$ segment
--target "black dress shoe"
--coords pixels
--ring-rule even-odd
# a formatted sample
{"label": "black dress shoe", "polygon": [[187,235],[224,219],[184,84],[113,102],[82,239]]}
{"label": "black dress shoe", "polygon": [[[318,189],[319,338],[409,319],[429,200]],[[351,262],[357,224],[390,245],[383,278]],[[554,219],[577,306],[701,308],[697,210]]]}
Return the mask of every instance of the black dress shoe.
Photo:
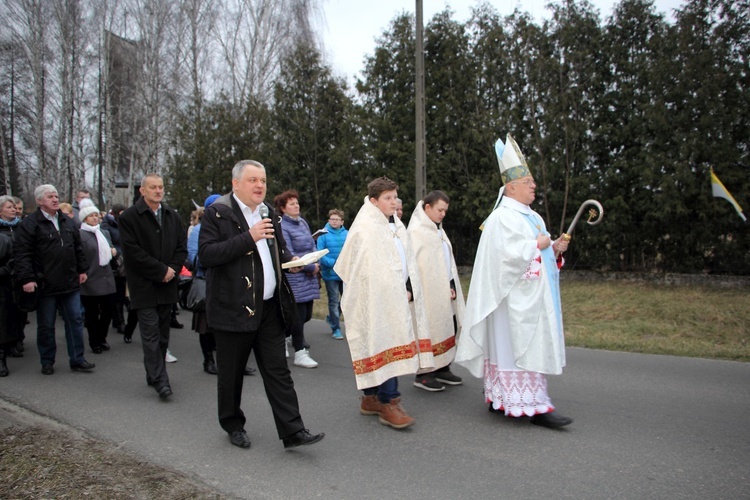
{"label": "black dress shoe", "polygon": [[48,375],[52,375],[54,373],[54,369],[52,365],[46,364],[44,365],[42,365],[42,369],[41,370],[42,374]]}
{"label": "black dress shoe", "polygon": [[9,349],[8,354],[10,357],[19,358],[23,357],[24,355],[22,350],[19,350],[17,346],[14,346]]}
{"label": "black dress shoe", "polygon": [[165,385],[160,388],[157,389],[158,394],[160,399],[165,400],[171,396],[173,395],[173,393],[170,386],[169,385]]}
{"label": "black dress shoe", "polygon": [[110,346],[105,340],[100,346],[100,348],[104,351],[108,351],[110,350]]}
{"label": "black dress shoe", "polygon": [[313,444],[323,439],[325,435],[323,432],[315,435],[310,434],[308,429],[303,429],[282,440],[283,441],[284,448],[291,448],[303,445],[308,445]]}
{"label": "black dress shoe", "polygon": [[246,376],[251,376],[255,374],[256,373],[256,369],[248,366],[245,367],[243,374]]}
{"label": "black dress shoe", "polygon": [[84,360],[83,362],[76,364],[70,366],[71,370],[78,371],[82,371],[86,372],[91,370],[95,367],[95,363],[90,363]]}
{"label": "black dress shoe", "polygon": [[244,429],[236,430],[230,433],[230,442],[234,445],[243,448],[250,448],[251,444],[249,437]]}
{"label": "black dress shoe", "polygon": [[563,416],[553,411],[548,413],[533,415],[530,420],[532,424],[550,428],[559,428],[570,424],[574,421],[571,418]]}
{"label": "black dress shoe", "polygon": [[125,332],[125,326],[123,325],[118,325],[116,328],[117,333],[120,334],[124,334]]}
{"label": "black dress shoe", "polygon": [[492,402],[489,403],[489,407],[488,409],[490,413],[498,413],[504,415],[505,413],[503,409],[495,409]]}
{"label": "black dress shoe", "polygon": [[204,371],[207,373],[215,375],[218,374],[218,371],[214,360],[212,359],[203,362]]}
{"label": "black dress shoe", "polygon": [[124,337],[124,342],[128,344],[132,343],[132,335],[125,334]]}
{"label": "black dress shoe", "polygon": [[179,323],[179,322],[176,318],[172,318],[170,322],[170,327],[173,328],[177,329],[181,329],[185,326],[183,324]]}
{"label": "black dress shoe", "polygon": [[91,349],[94,354],[101,354],[102,352],[102,348],[99,346],[95,346],[91,348]]}

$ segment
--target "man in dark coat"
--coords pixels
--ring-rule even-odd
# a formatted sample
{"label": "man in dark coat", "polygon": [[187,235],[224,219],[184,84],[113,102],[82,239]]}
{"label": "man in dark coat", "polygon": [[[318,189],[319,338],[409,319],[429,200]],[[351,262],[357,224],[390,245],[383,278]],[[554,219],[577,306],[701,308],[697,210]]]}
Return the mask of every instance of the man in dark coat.
{"label": "man in dark coat", "polygon": [[119,218],[121,243],[132,309],[137,311],[144,356],[144,364],[147,376],[147,383],[155,388],[161,399],[166,399],[173,394],[165,366],[165,357],[169,342],[171,309],[178,300],[178,275],[187,256],[186,235],[178,214],[163,202],[164,190],[163,180],[159,175],[151,173],[142,178],[140,190],[142,196],[135,204],[124,211]]}
{"label": "man in dark coat", "polygon": [[244,429],[246,419],[240,407],[243,382],[243,374],[250,352],[254,351],[258,367],[273,414],[278,435],[286,448],[315,443],[324,437],[323,433],[313,435],[305,428],[299,412],[298,400],[285,356],[285,327],[297,321],[292,292],[280,265],[293,259],[287,250],[278,222],[271,209],[264,202],[267,186],[265,167],[256,161],[244,160],[236,164],[232,171],[233,193],[222,196],[205,210],[199,240],[199,259],[206,273],[207,294],[206,309],[208,328],[215,334],[218,375],[218,409],[220,425],[229,435],[231,444],[244,448],[250,448],[250,441]]}
{"label": "man in dark coat", "polygon": [[37,344],[40,355],[43,374],[50,375],[54,373],[53,367],[56,355],[55,324],[58,308],[61,312],[65,326],[65,332],[70,368],[77,371],[90,371],[95,365],[84,360],[83,327],[80,298],[80,284],[86,281],[87,262],[82,249],[79,231],[72,220],[59,210],[58,192],[53,185],[43,185],[36,188],[35,193],[38,209],[20,222],[15,234],[13,251],[14,255],[16,280],[25,294],[39,293],[37,305]]}

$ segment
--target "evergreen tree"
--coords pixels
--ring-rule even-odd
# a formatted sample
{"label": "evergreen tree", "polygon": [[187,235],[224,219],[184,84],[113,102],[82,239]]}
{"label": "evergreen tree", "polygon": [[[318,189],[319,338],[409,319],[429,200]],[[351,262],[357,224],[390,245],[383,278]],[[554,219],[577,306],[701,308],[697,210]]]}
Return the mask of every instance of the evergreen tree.
{"label": "evergreen tree", "polygon": [[267,108],[259,103],[250,101],[244,110],[237,110],[227,97],[222,95],[216,102],[204,105],[199,115],[194,106],[178,116],[169,166],[169,176],[165,178],[170,204],[178,208],[185,223],[194,207],[193,201],[201,207],[206,197],[213,193],[224,194],[231,191],[231,170],[238,161],[245,159],[255,159],[264,163],[263,157],[264,150],[260,135],[268,113]]}
{"label": "evergreen tree", "polygon": [[372,56],[367,59],[363,73],[364,80],[358,80],[356,87],[359,93],[362,109],[362,137],[366,148],[369,175],[366,182],[376,177],[385,175],[397,182],[406,207],[404,217],[407,221],[414,202],[411,193],[415,192],[414,172],[415,168],[415,62],[414,18],[404,13],[393,20],[388,31],[383,33]]}
{"label": "evergreen tree", "polygon": [[[473,214],[473,224],[461,217],[448,218],[445,223],[450,230],[457,259],[472,258],[479,236],[478,226],[481,222],[476,216],[475,201],[468,192],[472,177],[484,178],[486,173],[475,167],[488,157],[491,142],[481,135],[479,124],[486,119],[480,108],[480,102],[476,87],[477,75],[477,66],[471,54],[470,38],[464,25],[453,20],[449,10],[435,16],[425,30],[426,127],[427,131],[427,191],[440,188],[451,196],[451,212],[457,214]],[[490,173],[498,168],[491,166]]]}
{"label": "evergreen tree", "polygon": [[299,192],[303,215],[313,227],[323,227],[330,208],[341,208],[351,215],[360,207],[365,175],[361,142],[354,115],[354,106],[343,81],[332,77],[330,68],[323,65],[318,51],[307,44],[300,44],[292,54],[283,61],[280,75],[274,86],[274,105],[268,128],[264,133],[268,145],[269,189],[270,196],[288,189],[295,189]]}
{"label": "evergreen tree", "polygon": [[726,0],[692,0],[677,15],[674,82],[670,89],[675,109],[672,135],[678,160],[663,174],[664,222],[670,228],[689,228],[683,236],[665,239],[659,249],[665,270],[687,271],[750,272],[747,248],[750,241],[747,224],[743,224],[731,207],[712,198],[709,181],[709,169],[712,165],[731,191],[739,197],[741,204],[750,184],[748,153],[750,144],[748,81],[748,56],[750,52],[748,1],[734,2]]}
{"label": "evergreen tree", "polygon": [[654,195],[661,176],[658,172],[667,161],[672,161],[664,154],[670,141],[669,117],[671,108],[666,98],[672,53],[670,49],[670,31],[662,16],[656,14],[651,0],[624,0],[615,9],[605,31],[603,46],[607,47],[605,63],[601,68],[601,77],[605,83],[605,90],[598,101],[594,140],[596,170],[592,174],[607,212],[606,222],[591,234],[591,242],[597,242],[599,248],[606,241],[610,250],[591,257],[592,264],[612,269],[649,269],[653,267],[659,241],[666,233],[654,223],[660,207],[655,204]]}

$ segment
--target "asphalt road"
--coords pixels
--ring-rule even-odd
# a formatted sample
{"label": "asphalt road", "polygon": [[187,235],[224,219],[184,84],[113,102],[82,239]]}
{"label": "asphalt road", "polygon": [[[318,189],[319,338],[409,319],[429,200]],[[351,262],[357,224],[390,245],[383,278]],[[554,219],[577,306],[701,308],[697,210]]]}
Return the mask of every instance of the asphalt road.
{"label": "asphalt road", "polygon": [[[550,377],[549,391],[559,411],[576,421],[563,430],[549,430],[487,412],[482,393],[482,382],[458,366],[453,371],[464,378],[464,385],[431,394],[411,386],[412,377],[400,377],[403,405],[418,423],[400,432],[379,424],[377,417],[361,415],[346,342],[332,340],[324,323],[315,319],[305,326],[312,357],[321,364],[316,370],[291,366],[305,424],[313,432],[325,431],[326,438],[316,445],[285,451],[278,439],[259,376],[247,377],[242,401],[252,446],[248,451],[232,446],[216,420],[216,377],[204,373],[197,334],[186,329],[172,331],[171,349],[179,361],[167,366],[175,395],[167,402],[160,401],[155,391],[146,385],[139,338],[128,346],[116,332],[109,335],[112,351],[97,356],[87,349],[87,359],[98,364],[93,374],[69,371],[62,325],[58,323],[58,353],[55,375],[43,376],[34,344],[35,322],[27,326],[26,357],[9,359],[10,376],[0,380],[0,398],[114,443],[148,461],[176,469],[235,497],[258,499],[320,498],[333,499],[380,499],[388,497],[418,499],[500,498],[653,499],[750,499],[750,364],[568,348],[568,367],[562,377]],[[189,326],[191,313],[181,312],[180,320]]]}

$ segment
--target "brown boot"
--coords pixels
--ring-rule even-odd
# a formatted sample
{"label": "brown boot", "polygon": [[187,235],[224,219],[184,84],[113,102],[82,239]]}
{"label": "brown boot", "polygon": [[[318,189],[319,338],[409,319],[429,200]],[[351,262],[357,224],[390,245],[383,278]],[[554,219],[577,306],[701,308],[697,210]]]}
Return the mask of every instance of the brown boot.
{"label": "brown boot", "polygon": [[397,429],[405,428],[414,424],[415,423],[415,419],[409,416],[400,405],[400,398],[394,398],[388,403],[383,403],[381,406],[379,421],[382,424],[390,426]]}
{"label": "brown boot", "polygon": [[376,395],[365,395],[360,398],[361,400],[360,413],[363,415],[379,415],[382,407],[382,403],[378,399]]}

